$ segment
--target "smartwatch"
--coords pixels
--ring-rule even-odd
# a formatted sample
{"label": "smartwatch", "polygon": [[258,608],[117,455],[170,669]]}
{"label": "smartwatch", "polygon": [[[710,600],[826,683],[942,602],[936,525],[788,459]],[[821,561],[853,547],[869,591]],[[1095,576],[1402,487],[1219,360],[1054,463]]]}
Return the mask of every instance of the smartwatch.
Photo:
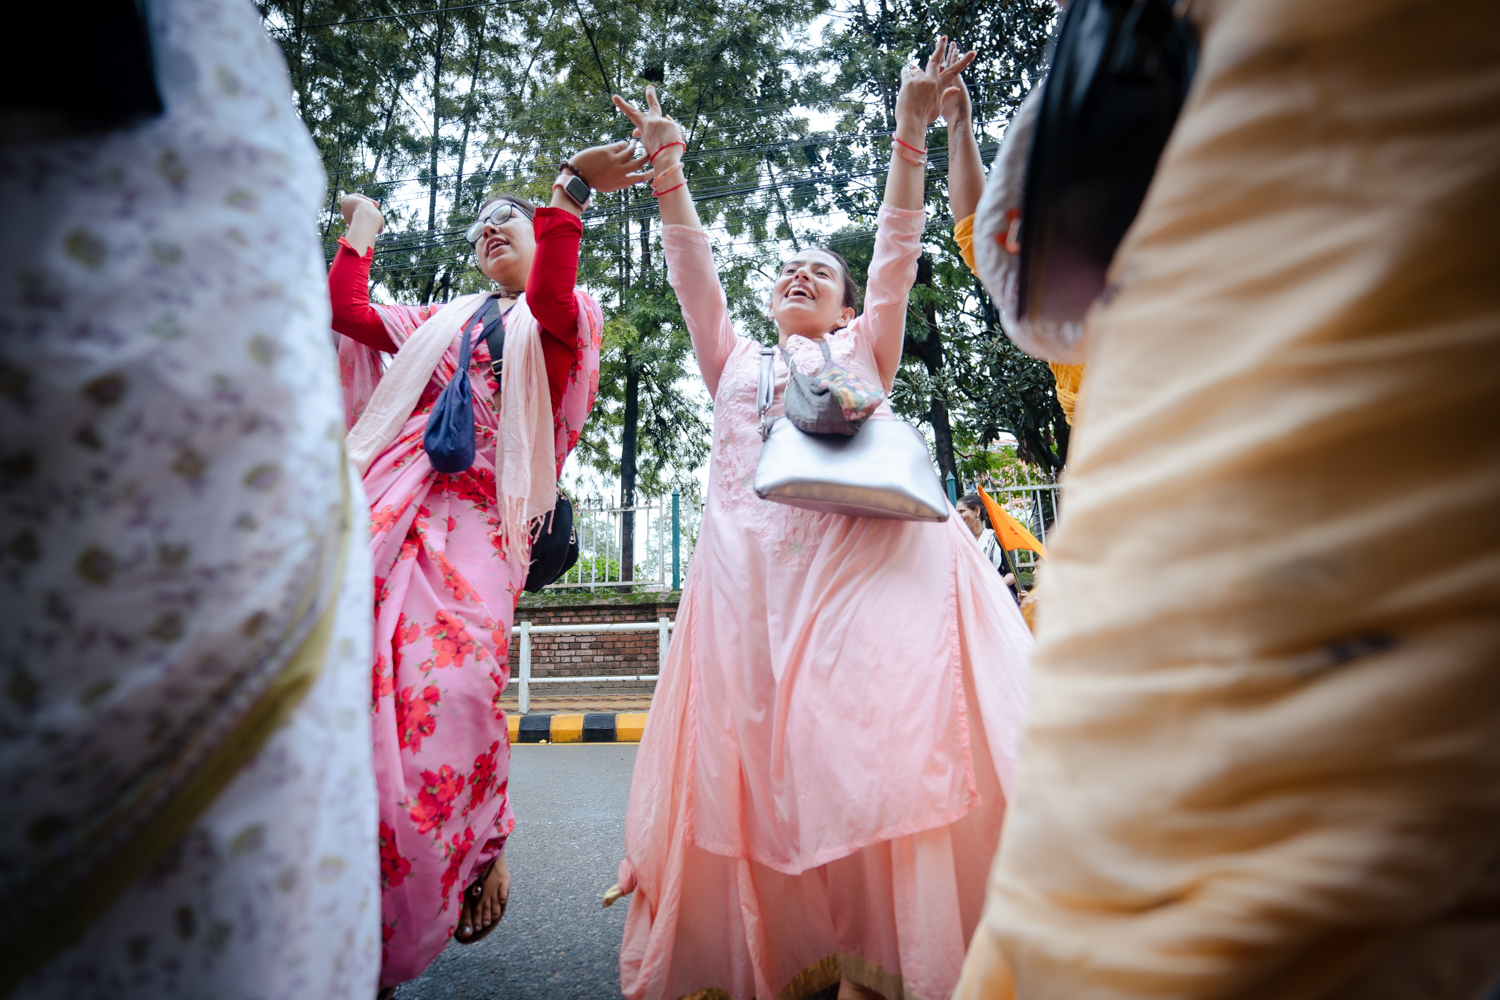
{"label": "smartwatch", "polygon": [[559,166],[559,172],[566,172],[570,175],[567,181],[555,183],[554,187],[561,187],[565,194],[580,208],[586,207],[591,197],[593,190],[587,182],[569,162],[565,160]]}

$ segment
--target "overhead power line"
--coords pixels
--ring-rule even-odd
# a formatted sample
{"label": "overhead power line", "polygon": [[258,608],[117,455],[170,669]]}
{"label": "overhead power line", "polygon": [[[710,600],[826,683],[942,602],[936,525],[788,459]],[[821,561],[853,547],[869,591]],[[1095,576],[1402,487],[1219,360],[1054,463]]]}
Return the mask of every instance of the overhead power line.
{"label": "overhead power line", "polygon": [[[868,133],[799,136],[767,143],[726,146],[701,146],[684,157],[685,162],[693,162],[734,154],[744,154],[845,140],[874,137],[884,134]],[[578,134],[581,130],[574,128],[529,133],[525,142],[512,145],[519,158],[550,158],[558,155],[572,145],[564,141],[543,144],[536,140]],[[789,104],[732,109],[715,113],[714,120],[735,116],[741,119],[771,114],[801,105]],[[1020,99],[1006,97],[973,103],[976,115],[1014,106]],[[426,178],[421,174],[372,182],[380,185],[425,182]],[[358,169],[357,164],[334,171],[334,177]],[[456,171],[438,174],[437,181],[450,180],[456,176]],[[857,103],[870,106],[881,102],[872,101],[847,101],[839,103]],[[980,129],[998,123],[999,119],[979,123]],[[467,171],[469,176],[481,174],[483,170]],[[458,158],[458,153],[444,159],[453,160]],[[629,124],[621,117],[621,125]]]}
{"label": "overhead power line", "polygon": [[[863,179],[883,176],[888,169],[888,164],[876,163],[866,170],[842,172],[830,175],[816,175],[772,181],[763,179],[754,184],[729,184],[702,188],[694,191],[695,203],[702,204],[764,192],[779,192],[790,196],[797,187],[847,185]],[[458,225],[427,231],[409,231],[393,233],[378,238],[375,252],[376,258],[428,249],[465,246],[467,242],[461,235],[466,226]],[[627,206],[592,210],[584,219],[586,236],[595,247],[625,238],[612,235],[614,227],[620,221],[638,221],[656,218],[657,209],[653,201],[639,197]],[[770,216],[773,223],[781,221],[769,205],[757,209],[726,216],[725,221],[743,221]],[[934,147],[929,152],[935,175],[940,174],[947,164],[946,147]],[[326,257],[330,259],[337,242],[333,241],[325,245]],[[981,154],[992,153],[999,144],[983,144]],[[791,216],[798,219],[819,217],[819,213],[812,216]],[[602,230],[611,230],[611,235],[605,235]]]}
{"label": "overhead power line", "polygon": [[[309,30],[317,28],[333,27],[446,13],[478,8],[515,5],[521,3],[530,2],[530,0],[485,0],[487,1],[449,7],[348,19],[339,21],[320,22],[301,26],[301,30]],[[271,31],[294,32],[300,29],[294,25],[270,27]]]}

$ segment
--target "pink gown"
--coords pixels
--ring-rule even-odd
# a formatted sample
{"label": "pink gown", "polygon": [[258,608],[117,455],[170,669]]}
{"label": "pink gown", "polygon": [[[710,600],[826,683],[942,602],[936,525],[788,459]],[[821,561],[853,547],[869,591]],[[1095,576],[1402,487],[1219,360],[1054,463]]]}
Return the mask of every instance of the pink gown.
{"label": "pink gown", "polygon": [[[477,431],[475,464],[467,471],[452,475],[434,472],[422,446],[424,427],[439,392],[455,374],[458,347],[450,347],[397,440],[372,463],[362,480],[370,503],[375,606],[372,724],[380,816],[379,841],[382,886],[383,984],[396,984],[419,976],[450,940],[460,913],[459,894],[500,852],[515,823],[508,798],[509,742],[500,696],[509,680],[508,642],[528,565],[503,559],[497,537],[495,414],[488,348],[481,339],[473,344],[470,368]],[[554,415],[557,469],[576,444],[596,394],[602,322],[597,304],[579,291],[578,352]],[[345,338],[341,349],[350,423],[374,389],[374,353]],[[375,306],[397,346],[443,303],[423,307]]]}
{"label": "pink gown", "polygon": [[[1026,705],[1025,680],[1031,636],[1001,580],[956,515],[941,524],[824,515],[758,499],[752,481],[761,445],[755,403],[760,344],[734,334],[705,233],[669,224],[662,232],[668,269],[714,403],[714,438],[705,513],[673,637],[637,760],[628,810],[621,888],[634,889],[621,954],[622,989],[630,1000],[663,1000],[690,996],[797,1000],[846,976],[895,1000],[947,998],[956,984],[966,946],[979,918]],[[923,227],[922,212],[882,208],[863,315],[828,339],[833,358],[872,383],[880,380],[875,356],[899,345]],[[798,367],[811,371],[822,361],[817,344],[794,336],[788,346]],[[786,371],[777,356],[779,414]],[[874,419],[893,417],[885,402]]]}

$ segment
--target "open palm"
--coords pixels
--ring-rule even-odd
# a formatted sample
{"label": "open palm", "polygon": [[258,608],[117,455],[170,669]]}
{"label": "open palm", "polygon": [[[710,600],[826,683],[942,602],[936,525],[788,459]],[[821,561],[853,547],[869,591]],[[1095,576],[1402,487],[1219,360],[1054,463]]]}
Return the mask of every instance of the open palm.
{"label": "open palm", "polygon": [[648,86],[646,90],[646,110],[642,111],[630,102],[617,95],[612,96],[614,104],[634,125],[633,135],[641,140],[649,156],[653,157],[664,147],[674,143],[685,143],[685,135],[680,125],[673,119],[663,113],[654,87]]}

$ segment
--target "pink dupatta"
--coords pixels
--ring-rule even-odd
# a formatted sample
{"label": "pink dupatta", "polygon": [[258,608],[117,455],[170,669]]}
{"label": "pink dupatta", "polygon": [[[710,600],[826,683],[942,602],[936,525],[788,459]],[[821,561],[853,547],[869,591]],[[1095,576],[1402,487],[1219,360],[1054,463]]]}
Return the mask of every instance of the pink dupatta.
{"label": "pink dupatta", "polygon": [[[495,402],[499,420],[495,478],[505,556],[524,558],[529,528],[552,512],[556,501],[555,439],[546,370],[541,345],[541,328],[522,296],[508,312],[505,321],[505,361],[501,391]],[[486,297],[478,294],[457,298],[438,309],[402,342],[404,330],[387,318],[387,329],[400,346],[388,370],[380,374],[374,350],[345,339],[358,403],[346,403],[346,419],[353,419],[346,441],[349,455],[361,474],[398,437],[447,349]]]}

